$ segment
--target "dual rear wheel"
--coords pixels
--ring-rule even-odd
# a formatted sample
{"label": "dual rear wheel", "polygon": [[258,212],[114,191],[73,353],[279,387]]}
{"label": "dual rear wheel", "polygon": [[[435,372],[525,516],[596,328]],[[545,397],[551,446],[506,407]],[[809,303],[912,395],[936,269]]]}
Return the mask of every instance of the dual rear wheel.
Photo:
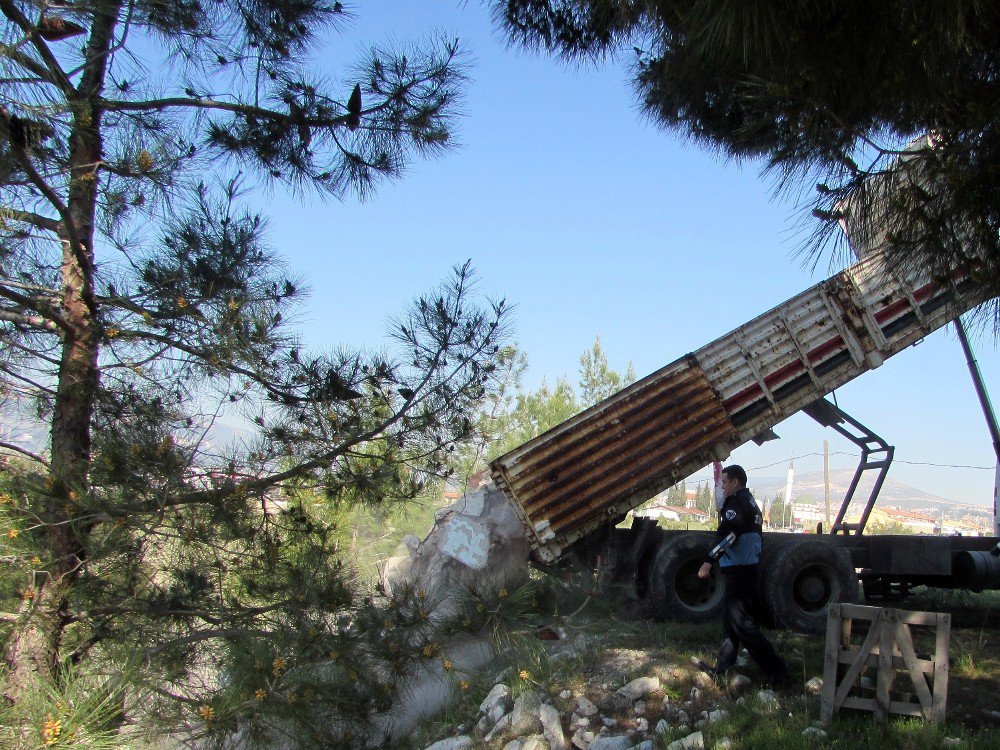
{"label": "dual rear wheel", "polygon": [[[800,632],[825,633],[827,612],[831,602],[858,602],[858,579],[848,551],[823,541],[810,540],[767,547],[764,552],[761,569],[761,599],[768,611],[763,619]],[[649,565],[645,592],[648,609],[657,618],[689,622],[701,622],[717,619],[721,614],[725,593],[725,578],[715,565],[708,579],[698,579],[697,573],[714,538],[710,533],[684,532],[664,535]]]}

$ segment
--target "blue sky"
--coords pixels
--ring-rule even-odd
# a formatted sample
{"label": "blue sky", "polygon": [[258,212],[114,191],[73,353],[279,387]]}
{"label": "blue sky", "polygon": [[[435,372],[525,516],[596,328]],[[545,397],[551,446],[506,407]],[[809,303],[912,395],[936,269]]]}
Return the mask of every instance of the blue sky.
{"label": "blue sky", "polygon": [[[266,194],[271,240],[313,292],[300,317],[304,341],[315,347],[343,345],[382,348],[389,318],[446,277],[451,267],[470,258],[480,274],[480,289],[515,304],[515,340],[529,358],[528,386],[566,374],[575,383],[579,357],[599,335],[612,367],[622,372],[630,360],[641,377],[699,347],[840,269],[822,257],[815,274],[797,253],[803,242],[803,211],[793,196],[774,199],[772,181],[754,164],[734,164],[650,123],[637,108],[624,65],[611,60],[599,67],[568,65],[541,54],[507,48],[492,28],[487,7],[476,0],[383,0],[348,4],[357,16],[316,56],[348,93],[349,65],[371,44],[406,44],[437,30],[459,38],[470,55],[470,79],[457,134],[461,147],[436,160],[414,162],[402,181],[384,184],[367,203],[297,199],[277,191]],[[914,463],[992,467],[996,460],[955,334],[939,332],[836,393],[841,407],[898,447],[893,477],[945,498],[986,504],[992,501],[994,470],[903,464]],[[790,457],[821,453],[824,438],[835,452],[856,452],[853,446],[800,414],[777,428],[781,441],[738,449],[731,459],[763,474],[782,474]],[[1000,400],[1000,356],[992,339],[980,336],[974,342],[986,381]],[[796,461],[797,471],[821,470],[822,458],[816,454]],[[856,458],[834,455],[832,468],[854,466]]]}

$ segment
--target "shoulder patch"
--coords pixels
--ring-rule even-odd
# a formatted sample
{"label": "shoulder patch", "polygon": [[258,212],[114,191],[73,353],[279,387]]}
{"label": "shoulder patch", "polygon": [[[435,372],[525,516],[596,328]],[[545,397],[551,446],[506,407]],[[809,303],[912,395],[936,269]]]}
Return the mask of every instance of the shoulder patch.
{"label": "shoulder patch", "polygon": [[735,519],[737,515],[736,511],[732,509],[727,509],[724,515],[724,519],[728,521],[736,520]]}

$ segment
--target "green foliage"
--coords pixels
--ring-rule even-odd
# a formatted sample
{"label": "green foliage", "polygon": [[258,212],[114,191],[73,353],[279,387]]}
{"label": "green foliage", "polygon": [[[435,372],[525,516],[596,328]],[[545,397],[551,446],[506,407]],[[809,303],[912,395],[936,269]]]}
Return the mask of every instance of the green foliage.
{"label": "green foliage", "polygon": [[[309,52],[345,19],[344,4],[306,0],[191,2],[82,2],[50,8],[15,0],[2,7],[0,66],[0,183],[4,187],[0,239],[0,381],[5,420],[46,429],[48,446],[0,443],[5,502],[0,509],[7,574],[0,585],[8,676],[3,698],[27,706],[39,671],[58,690],[68,690],[66,664],[122,681],[125,719],[204,745],[266,745],[287,734],[291,745],[329,744],[332,725],[340,747],[360,744],[373,715],[383,709],[437,637],[417,592],[372,592],[350,563],[356,540],[346,541],[344,525],[361,506],[372,524],[387,523],[398,507],[441,485],[487,394],[500,386],[497,359],[506,338],[507,305],[478,296],[470,264],[459,265],[440,287],[415,300],[389,327],[390,344],[378,352],[309,350],[288,326],[304,291],[265,242],[266,218],[246,208],[246,189],[275,185],[333,196],[368,196],[379,179],[397,176],[412,157],[446,148],[463,74],[455,41],[434,38],[420,48],[372,51],[343,77],[316,74]],[[382,624],[396,623],[398,654],[383,651]],[[213,430],[221,420],[240,427],[231,441]],[[308,499],[319,498],[337,512],[320,514]],[[58,29],[81,34],[62,43]],[[122,673],[126,655],[137,667]]]}
{"label": "green foliage", "polygon": [[[497,0],[496,15],[513,40],[571,58],[600,58],[622,52],[633,58],[633,81],[644,110],[660,123],[736,159],[761,159],[779,178],[780,187],[815,183],[816,249],[831,240],[841,242],[840,220],[847,218],[852,239],[860,249],[886,242],[893,265],[932,269],[936,275],[951,275],[957,268],[985,287],[988,297],[1000,296],[1000,177],[994,167],[1000,155],[1000,131],[991,92],[1000,46],[995,33],[1000,17],[996,4],[959,0],[914,5],[903,1],[843,5],[826,3],[612,2],[605,0]],[[997,327],[1000,305],[990,305]]]}
{"label": "green foliage", "polygon": [[124,724],[125,677],[131,674],[133,666],[125,664],[111,674],[87,674],[67,663],[61,667],[59,681],[43,678],[33,683],[30,689],[23,693],[16,704],[5,701],[0,702],[0,745],[9,750],[36,750],[40,748],[78,748],[82,750],[129,750],[140,747],[146,735],[141,726]]}
{"label": "green foliage", "polygon": [[598,336],[595,340],[592,348],[583,354],[580,359],[580,398],[584,406],[589,406],[593,405],[617,392],[635,380],[634,369],[630,361],[624,378],[609,366]]}

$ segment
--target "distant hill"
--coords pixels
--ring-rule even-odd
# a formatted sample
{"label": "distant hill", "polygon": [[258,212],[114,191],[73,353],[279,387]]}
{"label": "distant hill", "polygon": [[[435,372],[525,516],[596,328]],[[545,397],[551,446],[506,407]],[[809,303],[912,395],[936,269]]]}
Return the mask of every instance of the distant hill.
{"label": "distant hill", "polygon": [[[879,506],[895,506],[903,508],[933,508],[941,510],[963,507],[983,507],[982,503],[958,502],[928,493],[889,476],[883,484],[878,501]],[[793,501],[799,497],[810,496],[822,504],[824,497],[824,484],[823,471],[795,474],[792,493]],[[849,487],[854,475],[854,469],[840,469],[830,471],[830,486],[831,508],[838,508]],[[766,495],[772,498],[779,492],[785,492],[786,477],[751,477],[751,489],[758,495]],[[869,471],[863,476],[855,495],[855,502],[863,502],[867,500],[877,476],[877,471]]]}

